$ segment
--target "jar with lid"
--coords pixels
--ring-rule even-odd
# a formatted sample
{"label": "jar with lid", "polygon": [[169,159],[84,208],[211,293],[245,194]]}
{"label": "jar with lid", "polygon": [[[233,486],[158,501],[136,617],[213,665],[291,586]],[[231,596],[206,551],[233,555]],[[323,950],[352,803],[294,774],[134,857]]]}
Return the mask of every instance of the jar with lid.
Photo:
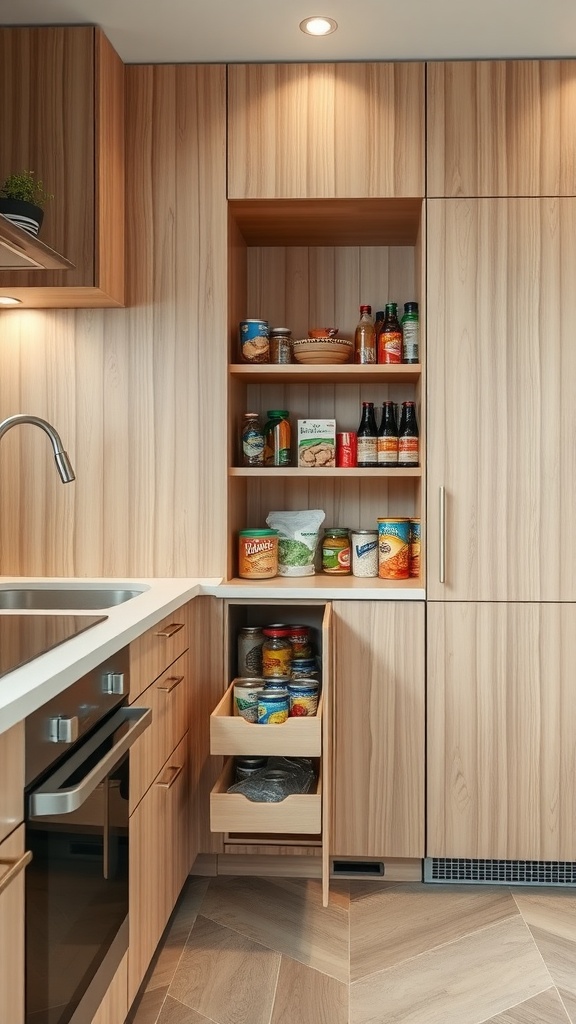
{"label": "jar with lid", "polygon": [[310,627],[303,625],[290,625],[290,638],[292,646],[292,654],[293,658],[310,658],[312,655],[312,647],[310,637]]}
{"label": "jar with lid", "polygon": [[238,675],[242,677],[253,676],[260,676],[262,669],[262,645],[264,639],[261,626],[247,626],[241,628],[238,635],[238,662],[237,667]]}
{"label": "jar with lid", "polygon": [[264,435],[257,412],[246,412],[243,417],[241,432],[241,462],[243,466],[264,466]]}
{"label": "jar with lid", "polygon": [[264,639],[262,647],[262,674],[265,679],[274,676],[291,676],[292,648],[290,637],[290,627],[283,624],[273,624],[263,629]]}
{"label": "jar with lid", "polygon": [[322,572],[332,575],[349,575],[351,556],[349,531],[345,528],[325,528],[322,546]]}
{"label": "jar with lid", "polygon": [[267,411],[268,420],[264,429],[264,462],[266,466],[281,467],[290,465],[291,459],[291,429],[289,419],[289,412],[285,410],[271,410]]}
{"label": "jar with lid", "polygon": [[281,327],[271,328],[269,341],[270,351],[270,362],[276,364],[288,364],[292,362],[292,333],[289,328]]}

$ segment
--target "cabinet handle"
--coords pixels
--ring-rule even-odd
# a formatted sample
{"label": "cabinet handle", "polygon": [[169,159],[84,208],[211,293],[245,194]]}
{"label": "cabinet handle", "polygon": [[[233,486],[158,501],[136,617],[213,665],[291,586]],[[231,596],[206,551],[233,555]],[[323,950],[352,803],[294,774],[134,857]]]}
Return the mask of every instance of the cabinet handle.
{"label": "cabinet handle", "polygon": [[440,486],[439,491],[439,582],[445,584],[446,564],[446,490],[444,486]]}
{"label": "cabinet handle", "polygon": [[6,859],[0,859],[0,865],[7,866],[8,870],[3,875],[0,879],[0,894],[5,890],[22,870],[29,864],[32,859],[32,852],[27,850],[21,857],[16,860]]}
{"label": "cabinet handle", "polygon": [[[184,765],[183,764],[179,766],[169,766],[166,770],[164,778],[156,784],[161,788],[170,789],[173,785],[183,770]],[[167,779],[166,776],[170,776]]]}
{"label": "cabinet handle", "polygon": [[162,630],[158,631],[155,635],[158,637],[166,638],[168,639],[172,637],[184,627],[184,623],[174,623],[167,626]]}
{"label": "cabinet handle", "polygon": [[181,676],[169,677],[165,680],[165,685],[159,685],[157,688],[158,690],[166,693],[170,693],[183,681],[184,677],[182,674]]}

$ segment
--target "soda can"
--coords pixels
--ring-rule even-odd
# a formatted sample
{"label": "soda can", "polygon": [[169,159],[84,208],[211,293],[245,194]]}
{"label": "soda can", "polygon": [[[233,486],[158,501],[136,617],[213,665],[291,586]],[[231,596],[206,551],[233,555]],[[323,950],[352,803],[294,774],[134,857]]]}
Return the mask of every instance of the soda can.
{"label": "soda can", "polygon": [[252,363],[268,363],[270,358],[269,351],[269,323],[264,320],[251,319],[240,321],[239,328],[240,354],[243,362]]}
{"label": "soda can", "polygon": [[410,544],[410,520],[406,518],[382,518],[378,518],[378,553],[379,577],[383,579],[397,580],[409,578]]}
{"label": "soda can", "polygon": [[419,578],[420,576],[421,537],[421,526],[420,519],[410,518],[410,577]]}
{"label": "soda can", "polygon": [[342,432],[336,434],[336,467],[351,468],[357,466],[357,436],[355,432]]}

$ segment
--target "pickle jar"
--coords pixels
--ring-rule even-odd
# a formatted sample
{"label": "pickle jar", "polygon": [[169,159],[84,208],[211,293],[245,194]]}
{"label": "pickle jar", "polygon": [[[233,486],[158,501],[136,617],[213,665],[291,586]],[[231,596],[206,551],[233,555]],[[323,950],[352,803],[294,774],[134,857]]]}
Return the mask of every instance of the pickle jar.
{"label": "pickle jar", "polygon": [[265,679],[275,676],[291,676],[292,646],[290,639],[290,627],[282,624],[274,624],[263,629],[264,639],[262,647],[262,674]]}
{"label": "pickle jar", "polygon": [[325,528],[322,544],[322,571],[327,574],[334,575],[349,575],[351,571],[351,555],[349,530],[344,528]]}

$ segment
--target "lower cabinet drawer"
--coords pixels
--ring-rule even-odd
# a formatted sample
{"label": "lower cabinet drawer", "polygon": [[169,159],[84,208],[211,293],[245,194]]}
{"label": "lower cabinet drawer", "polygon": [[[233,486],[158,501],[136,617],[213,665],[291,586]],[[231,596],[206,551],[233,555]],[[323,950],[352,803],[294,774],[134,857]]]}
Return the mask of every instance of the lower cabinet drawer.
{"label": "lower cabinet drawer", "polygon": [[226,763],[224,769],[210,795],[210,827],[213,832],[222,832],[306,834],[319,834],[321,830],[322,775],[320,770],[315,791],[305,794],[292,794],[279,803],[255,802],[249,800],[241,794],[226,792],[234,778],[234,761],[231,757]]}

